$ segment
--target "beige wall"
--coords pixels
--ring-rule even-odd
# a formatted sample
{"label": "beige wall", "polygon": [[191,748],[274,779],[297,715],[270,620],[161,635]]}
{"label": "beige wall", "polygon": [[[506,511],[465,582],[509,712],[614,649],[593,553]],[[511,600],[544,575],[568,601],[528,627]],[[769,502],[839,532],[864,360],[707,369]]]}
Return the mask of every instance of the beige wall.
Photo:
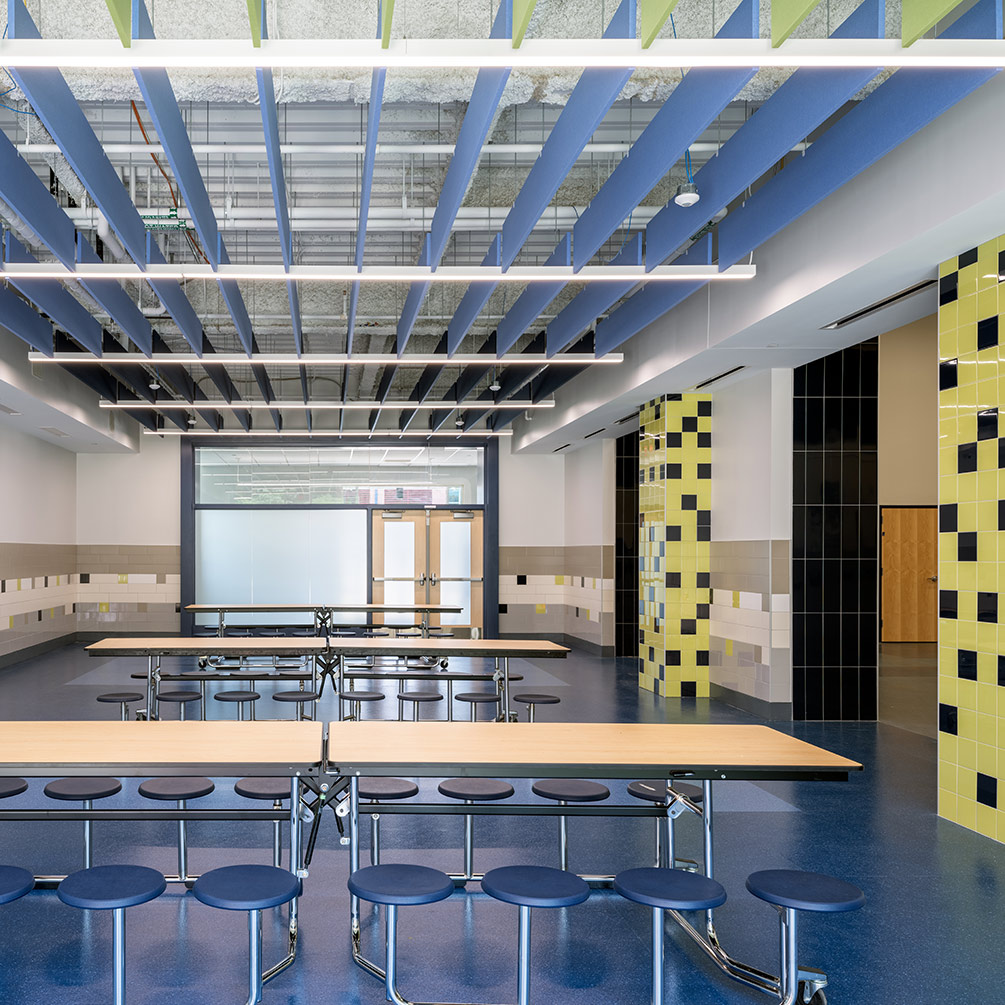
{"label": "beige wall", "polygon": [[936,314],[884,334],[879,337],[878,462],[878,489],[880,505],[936,505],[938,501],[938,330]]}

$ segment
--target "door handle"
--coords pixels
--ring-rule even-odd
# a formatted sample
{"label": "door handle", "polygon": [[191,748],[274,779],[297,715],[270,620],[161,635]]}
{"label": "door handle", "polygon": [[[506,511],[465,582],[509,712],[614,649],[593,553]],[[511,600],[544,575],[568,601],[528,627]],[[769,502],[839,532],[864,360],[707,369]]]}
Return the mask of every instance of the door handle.
{"label": "door handle", "polygon": [[931,582],[936,583],[938,580],[938,576],[931,576],[927,579]]}
{"label": "door handle", "polygon": [[438,584],[438,580],[437,576],[434,572],[429,574],[429,580],[430,586],[434,587]]}

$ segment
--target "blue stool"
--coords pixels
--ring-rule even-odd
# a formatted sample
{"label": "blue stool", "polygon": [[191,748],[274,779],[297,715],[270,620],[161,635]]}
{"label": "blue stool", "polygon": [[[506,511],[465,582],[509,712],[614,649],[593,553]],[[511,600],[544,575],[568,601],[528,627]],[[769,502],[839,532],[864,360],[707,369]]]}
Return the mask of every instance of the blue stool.
{"label": "blue stool", "polygon": [[[655,863],[657,867],[680,868],[679,863],[684,863],[685,867],[697,868],[696,863],[686,860],[676,858],[673,825],[675,817],[684,810],[685,804],[680,804],[680,797],[684,797],[693,807],[703,802],[703,791],[701,787],[676,781],[672,784],[665,780],[650,780],[644,779],[631,782],[627,787],[628,794],[635,798],[659,804],[664,804],[667,808],[667,815],[655,818]],[[674,862],[670,862],[670,856],[675,856]],[[667,836],[664,842],[664,830]]]}
{"label": "blue stool", "polygon": [[163,875],[155,870],[139,866],[121,865],[89,868],[71,874],[62,881],[57,889],[58,898],[69,906],[87,910],[111,910],[113,914],[113,1000],[116,1005],[125,1005],[125,909],[156,899],[166,890],[166,883]]}
{"label": "blue stool", "polygon": [[386,959],[384,971],[360,955],[357,944],[353,948],[354,959],[365,969],[376,976],[383,976],[387,1000],[396,1003],[404,1003],[396,987],[397,963],[396,943],[397,925],[397,907],[402,906],[415,906],[444,900],[453,892],[454,884],[446,874],[432,868],[405,864],[389,864],[366,867],[358,870],[348,878],[348,887],[353,896],[385,907],[385,933]]}
{"label": "blue stool", "polygon": [[[566,778],[543,779],[531,785],[533,793],[544,798],[556,800],[561,806],[571,802],[592,802],[606,800],[610,795],[610,790],[603,784],[587,780]],[[559,844],[560,866],[562,871],[568,871],[568,825],[566,816],[560,816],[559,821]]]}
{"label": "blue stool", "polygon": [[[509,783],[495,779],[472,777],[463,777],[444,780],[438,786],[438,792],[451,798],[463,800],[468,805],[481,801],[495,801],[509,798],[514,795],[514,788]],[[475,879],[473,872],[473,816],[467,813],[464,818],[464,879]]]}
{"label": "blue stool", "polygon": [[12,902],[24,896],[34,888],[34,876],[27,870],[21,868],[9,866],[0,866],[0,905]]}
{"label": "blue stool", "polygon": [[827,983],[826,977],[816,971],[801,971],[798,965],[797,942],[797,912],[801,910],[822,913],[837,913],[857,910],[865,904],[865,896],[859,888],[842,880],[821,874],[792,870],[769,870],[752,873],[745,882],[748,892],[779,909],[780,920],[780,1005],[793,1005],[797,1002],[806,1002],[810,1005],[827,1005],[823,990]]}
{"label": "blue stool", "polygon": [[[207,777],[181,777],[169,776],[150,780],[140,783],[138,789],[139,795],[145,798],[163,801],[175,801],[179,810],[185,810],[187,800],[203,797],[213,792],[216,785]],[[187,870],[187,826],[185,820],[178,820],[178,881],[186,884],[190,882]]]}
{"label": "blue stool", "polygon": [[[88,810],[92,808],[93,800],[111,796],[121,791],[122,785],[116,778],[74,776],[52,781],[44,787],[44,794],[51,798],[66,801],[82,801],[83,809]],[[93,821],[86,819],[84,823],[84,843],[83,854],[85,870],[91,868],[93,861]]]}
{"label": "blue stool", "polygon": [[572,906],[588,900],[590,889],[586,882],[576,875],[560,870],[538,866],[511,866],[493,869],[480,881],[484,892],[493,898],[519,907],[518,936],[518,1005],[529,1005],[531,913],[532,908],[558,908]]}
{"label": "blue stool", "polygon": [[[249,777],[238,780],[234,786],[236,793],[246,798],[272,801],[274,809],[281,810],[283,801],[292,798],[291,778],[282,776],[263,776],[261,777]],[[281,821],[277,818],[273,823],[273,865],[277,868],[281,868]]]}
{"label": "blue stool", "polygon": [[664,942],[664,910],[691,911],[709,910],[724,904],[727,894],[720,884],[710,878],[681,870],[660,868],[637,868],[621,872],[615,876],[613,885],[616,892],[626,899],[652,908],[652,1005],[662,1005],[663,997]]}
{"label": "blue stool", "polygon": [[[416,784],[405,779],[390,777],[360,777],[358,785],[359,798],[376,802],[406,799],[417,795],[419,790]],[[371,813],[371,835],[370,852],[371,864],[375,866],[380,864],[380,847],[379,814]]]}
{"label": "blue stool", "polygon": [[296,945],[291,943],[291,953],[286,959],[263,976],[261,911],[293,901],[301,892],[301,882],[292,872],[265,865],[239,865],[219,868],[202,875],[192,887],[193,895],[203,903],[219,909],[248,912],[249,936],[249,996],[247,1005],[254,1005],[261,1001],[263,983],[280,972],[293,960]]}
{"label": "blue stool", "polygon": [[24,793],[28,788],[28,784],[25,779],[18,777],[0,777],[0,798],[9,798]]}

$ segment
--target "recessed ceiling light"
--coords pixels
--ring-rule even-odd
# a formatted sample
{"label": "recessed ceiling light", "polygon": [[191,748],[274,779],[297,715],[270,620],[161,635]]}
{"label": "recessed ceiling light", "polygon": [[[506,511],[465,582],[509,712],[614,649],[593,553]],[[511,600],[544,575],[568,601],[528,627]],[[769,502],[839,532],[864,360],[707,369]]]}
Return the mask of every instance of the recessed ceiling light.
{"label": "recessed ceiling light", "polygon": [[21,412],[7,406],[0,404],[0,412],[5,414],[14,416],[18,416],[22,414]]}

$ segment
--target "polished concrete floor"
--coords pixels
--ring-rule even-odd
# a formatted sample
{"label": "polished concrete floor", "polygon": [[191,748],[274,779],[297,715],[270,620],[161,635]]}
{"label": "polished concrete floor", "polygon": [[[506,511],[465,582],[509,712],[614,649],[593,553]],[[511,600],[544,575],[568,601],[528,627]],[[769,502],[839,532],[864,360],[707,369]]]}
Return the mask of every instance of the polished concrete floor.
{"label": "polished concrete floor", "polygon": [[[722,943],[737,958],[775,971],[776,912],[745,892],[743,879],[755,868],[788,867],[832,872],[863,887],[869,903],[855,915],[807,917],[801,932],[801,962],[828,972],[830,1003],[918,1005],[950,1001],[1000,1001],[1005,959],[1000,934],[1005,908],[1005,848],[935,817],[936,742],[908,729],[872,723],[798,723],[779,727],[861,761],[866,769],[846,782],[716,783],[717,874],[730,898],[715,915]],[[568,910],[534,912],[531,1000],[542,1005],[641,1005],[649,1001],[648,912],[608,892],[595,892],[587,903]],[[130,1003],[212,1005],[246,1000],[246,924],[244,916],[213,910],[172,889],[162,898],[127,912]],[[405,995],[424,1001],[511,1002],[515,1000],[516,910],[475,893],[458,893],[440,904],[401,911],[400,976]],[[0,910],[0,1002],[28,1005],[62,1001],[87,1005],[111,1001],[111,918],[64,907],[52,892],[37,892]],[[264,1003],[382,1003],[383,986],[353,966],[348,949],[347,856],[329,816],[303,892],[299,962],[265,987]],[[695,699],[667,702],[639,692],[629,664],[576,653],[566,662],[518,663],[528,689],[551,691],[563,699],[541,715],[556,720],[714,722],[756,720],[724,705]],[[6,719],[114,717],[114,709],[94,702],[100,692],[125,685],[139,661],[87,659],[75,646],[32,659],[0,673],[0,716]],[[612,871],[649,862],[652,853],[650,820],[602,820],[571,822],[571,866],[581,872]],[[724,979],[675,926],[667,924],[666,1002],[694,1005],[759,1002],[771,999]],[[80,861],[80,824],[0,822],[0,860],[46,874],[73,871]],[[541,818],[487,818],[476,825],[476,869],[521,862],[556,864],[556,822]],[[459,867],[460,819],[399,817],[384,819],[384,860]],[[191,826],[191,870],[271,859],[267,823],[208,823]],[[173,825],[105,822],[96,825],[96,863],[132,862],[172,871],[174,862]],[[266,920],[266,963],[280,955],[285,918],[277,909]],[[1,808],[49,806],[40,780]],[[701,854],[696,820],[680,824],[681,855]],[[218,779],[217,791],[200,805],[237,806],[230,780]],[[374,915],[366,912],[364,935],[375,959],[382,958]],[[107,806],[139,805],[135,779]],[[612,799],[625,802],[624,782],[613,781]],[[423,783],[423,798],[436,798],[433,781]],[[518,781],[518,794],[527,797],[528,783]]]}
{"label": "polished concrete floor", "polygon": [[884,643],[880,645],[879,664],[879,721],[936,739],[937,735],[938,683],[938,668],[937,643]]}

